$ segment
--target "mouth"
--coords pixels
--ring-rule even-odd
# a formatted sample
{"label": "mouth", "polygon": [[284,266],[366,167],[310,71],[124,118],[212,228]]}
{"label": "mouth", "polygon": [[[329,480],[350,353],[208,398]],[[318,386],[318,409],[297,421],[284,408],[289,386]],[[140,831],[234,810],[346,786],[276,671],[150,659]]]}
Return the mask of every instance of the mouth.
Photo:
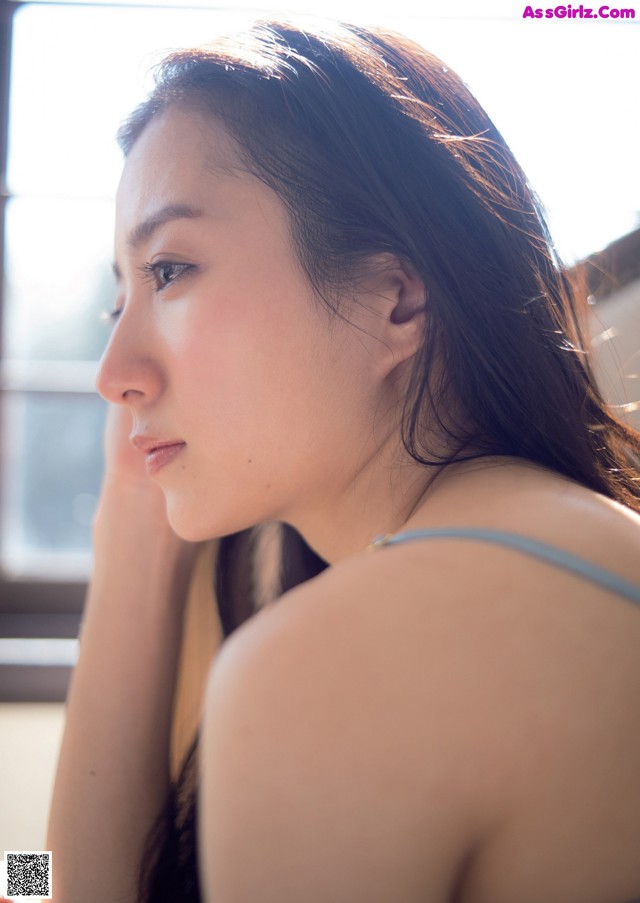
{"label": "mouth", "polygon": [[187,444],[181,440],[161,440],[139,436],[134,436],[130,438],[134,445],[145,454],[145,462],[148,475],[153,476],[170,463],[181,453]]}

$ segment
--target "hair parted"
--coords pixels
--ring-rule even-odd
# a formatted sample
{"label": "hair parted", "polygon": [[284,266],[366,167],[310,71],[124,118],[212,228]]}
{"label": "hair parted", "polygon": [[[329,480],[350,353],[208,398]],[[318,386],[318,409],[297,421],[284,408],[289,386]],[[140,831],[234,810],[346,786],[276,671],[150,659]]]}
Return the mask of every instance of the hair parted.
{"label": "hair parted", "polygon": [[[170,54],[158,67],[155,89],[120,129],[119,140],[126,155],[150,121],[174,105],[213,117],[236,141],[243,166],[277,193],[290,215],[291,232],[300,261],[319,297],[336,313],[349,317],[345,305],[375,256],[390,253],[419,275],[425,287],[425,337],[413,366],[403,414],[402,437],[409,455],[424,465],[439,465],[484,455],[515,456],[544,466],[640,511],[639,435],[610,413],[596,386],[582,330],[587,300],[579,297],[554,249],[539,202],[500,133],[458,75],[412,40],[381,30],[338,24],[327,29],[266,21],[239,36]],[[247,532],[224,540],[218,566],[218,587],[227,632],[252,612],[241,582],[223,574],[225,567],[246,572],[254,544]],[[323,564],[288,527],[283,528],[283,559],[288,562],[282,590],[319,571]],[[446,443],[429,447],[435,424]]]}

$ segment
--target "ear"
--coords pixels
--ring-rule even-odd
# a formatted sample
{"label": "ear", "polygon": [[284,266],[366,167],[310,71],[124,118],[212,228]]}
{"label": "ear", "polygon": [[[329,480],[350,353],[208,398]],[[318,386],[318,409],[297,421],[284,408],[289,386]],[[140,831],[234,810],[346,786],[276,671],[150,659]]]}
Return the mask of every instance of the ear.
{"label": "ear", "polygon": [[355,299],[354,314],[348,318],[373,340],[370,348],[377,368],[382,370],[384,376],[389,375],[397,366],[413,357],[419,349],[424,338],[426,289],[422,280],[411,265],[392,254],[380,254],[372,258],[365,274],[359,282],[359,289]]}

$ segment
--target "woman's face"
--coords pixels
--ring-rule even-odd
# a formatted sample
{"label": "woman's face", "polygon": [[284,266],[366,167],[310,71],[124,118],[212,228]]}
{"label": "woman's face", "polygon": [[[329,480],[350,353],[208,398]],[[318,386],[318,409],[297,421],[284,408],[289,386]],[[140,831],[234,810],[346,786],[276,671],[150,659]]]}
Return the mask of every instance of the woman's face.
{"label": "woman's face", "polygon": [[370,353],[359,331],[330,315],[317,299],[297,260],[289,230],[289,219],[276,193],[238,167],[233,142],[219,124],[193,112],[170,108],[146,127],[129,154],[118,193],[115,248],[119,280],[118,317],[97,378],[99,391],[110,401],[128,405],[133,416],[133,433],[146,454],[149,473],[165,492],[170,523],[181,536],[194,540],[225,534],[273,517],[299,525],[310,515],[330,511],[335,494],[345,491],[366,453],[378,400],[369,375]]}

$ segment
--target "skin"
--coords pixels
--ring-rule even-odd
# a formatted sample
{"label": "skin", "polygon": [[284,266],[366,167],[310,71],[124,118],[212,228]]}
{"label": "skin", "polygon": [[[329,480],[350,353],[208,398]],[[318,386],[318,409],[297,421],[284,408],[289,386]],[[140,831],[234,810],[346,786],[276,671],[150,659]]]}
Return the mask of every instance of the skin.
{"label": "skin", "polygon": [[[327,316],[296,260],[285,212],[276,194],[240,168],[233,144],[217,123],[174,108],[148,125],[129,155],[118,195],[116,258],[120,276],[119,316],[99,372],[99,390],[115,407],[107,487],[135,486],[137,503],[127,523],[151,536],[167,527],[158,511],[157,486],[163,490],[170,527],[185,541],[199,541],[273,518],[291,522],[333,567],[258,614],[226,643],[212,667],[203,713],[199,845],[205,899],[219,903],[306,901],[448,901],[452,903],[624,903],[639,892],[640,787],[637,780],[640,616],[634,607],[582,580],[504,549],[439,540],[366,552],[368,542],[382,532],[460,524],[510,530],[551,542],[640,583],[639,518],[620,506],[527,462],[503,459],[449,467],[436,482],[400,451],[398,414],[410,363],[422,332],[424,285],[395,259],[378,258],[349,305],[350,324]],[[130,428],[138,434],[185,442],[182,452],[149,480],[141,456],[123,438]],[[203,215],[167,221],[133,250],[127,236],[167,204],[196,206]],[[98,515],[103,535],[125,525],[122,493]],[[164,270],[165,289],[142,277],[139,267],[161,261],[192,268]]]}
{"label": "skin", "polygon": [[[235,153],[230,137],[193,114],[173,109],[149,125],[131,151],[118,192],[116,231],[116,262],[120,274],[119,317],[99,372],[98,389],[109,401],[126,404],[133,415],[134,432],[187,442],[184,451],[155,480],[165,492],[169,521],[180,536],[193,541],[224,534],[270,519],[286,520],[299,528],[321,555],[332,561],[366,546],[375,533],[402,524],[427,482],[419,468],[398,452],[398,411],[404,362],[416,351],[421,325],[422,284],[394,262],[380,258],[352,308],[352,326],[328,315],[298,264],[290,236],[288,219],[278,196],[252,176],[228,165]],[[168,205],[183,204],[202,211],[202,216],[170,220],[132,251],[127,241],[131,231]],[[161,289],[161,277],[148,278],[139,267],[165,260],[174,263],[172,282]],[[389,319],[393,309],[401,319],[395,324]]]}

